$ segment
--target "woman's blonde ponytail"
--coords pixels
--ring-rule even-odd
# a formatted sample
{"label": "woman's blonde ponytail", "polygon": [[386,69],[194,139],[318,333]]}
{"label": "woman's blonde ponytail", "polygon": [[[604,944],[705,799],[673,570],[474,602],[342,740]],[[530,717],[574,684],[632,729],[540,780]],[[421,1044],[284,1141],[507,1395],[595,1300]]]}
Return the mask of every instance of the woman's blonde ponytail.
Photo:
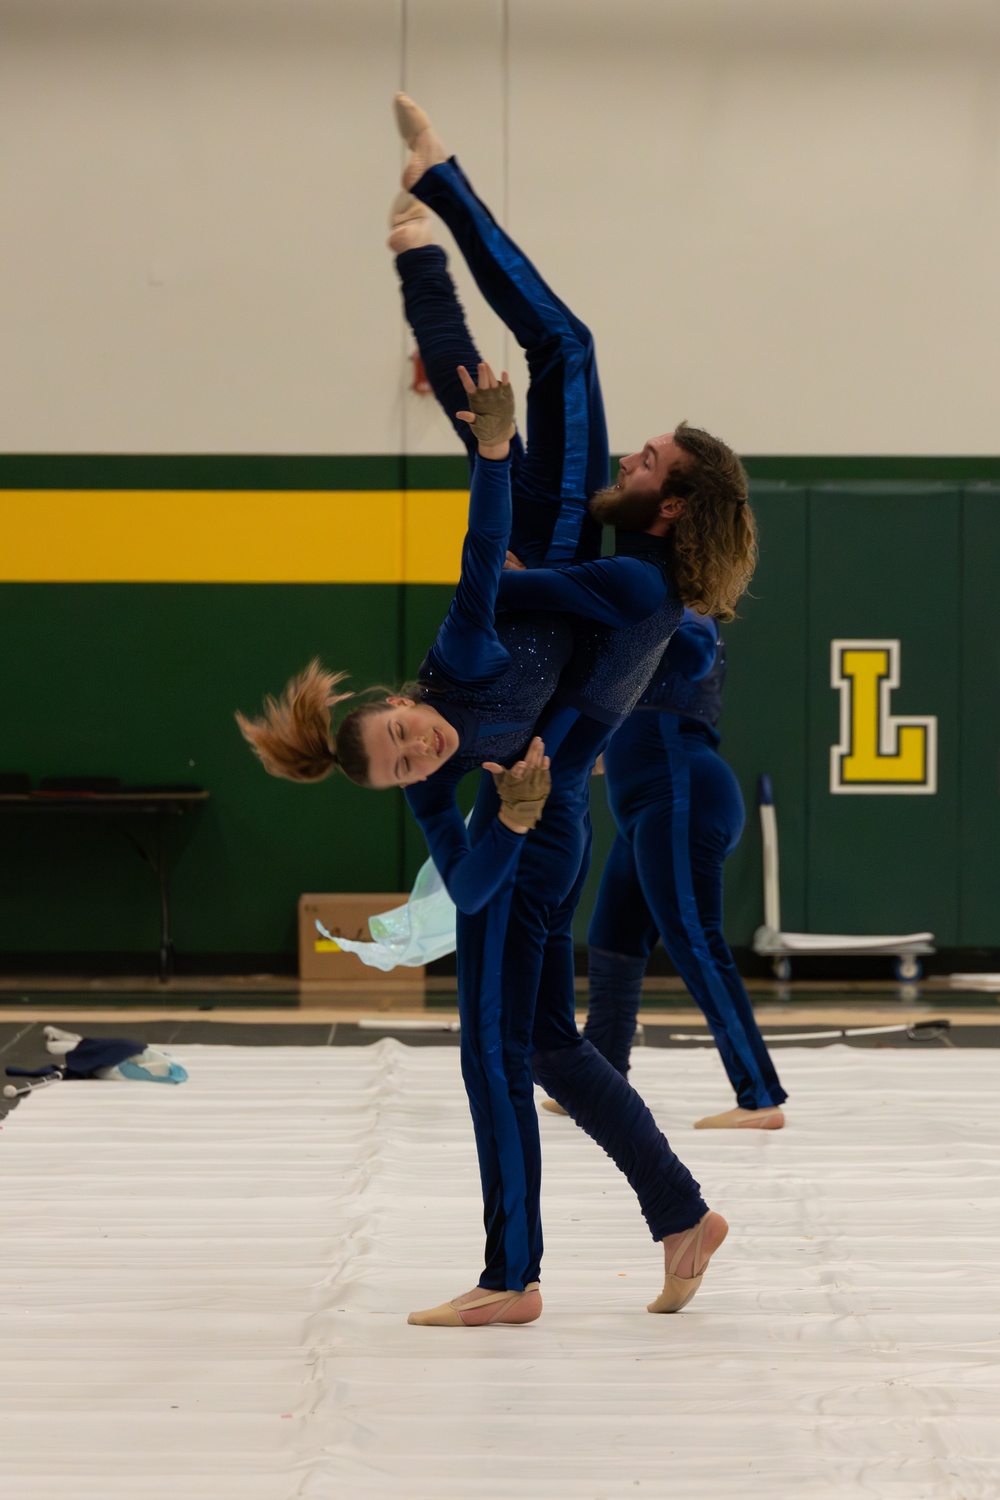
{"label": "woman's blonde ponytail", "polygon": [[302,783],[315,782],[326,778],[339,764],[331,711],[338,702],[354,695],[349,692],[337,693],[333,690],[348,674],[344,672],[332,673],[324,670],[318,659],[313,659],[304,671],[289,682],[278,700],[268,694],[261,717],[249,718],[238,711],[235,716],[241,732],[270,775]]}

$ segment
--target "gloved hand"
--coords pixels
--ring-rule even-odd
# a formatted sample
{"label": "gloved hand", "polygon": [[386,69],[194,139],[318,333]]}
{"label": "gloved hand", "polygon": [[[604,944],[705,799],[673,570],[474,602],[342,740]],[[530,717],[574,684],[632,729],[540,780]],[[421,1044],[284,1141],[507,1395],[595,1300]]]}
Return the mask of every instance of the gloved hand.
{"label": "gloved hand", "polygon": [[503,809],[511,821],[529,829],[537,825],[551,788],[551,773],[547,767],[539,766],[525,769],[519,778],[510,770],[494,775],[494,780]]}
{"label": "gloved hand", "polygon": [[551,788],[550,764],[542,739],[536,736],[531,742],[523,759],[507,770],[497,762],[484,762],[482,767],[492,773],[501,803],[501,820],[514,831],[523,832],[536,826]]}
{"label": "gloved hand", "polygon": [[509,382],[501,382],[495,386],[475,390],[468,395],[470,409],[475,413],[475,420],[471,425],[471,430],[477,441],[486,446],[492,446],[511,439],[515,432],[514,413],[515,407],[513,390]]}
{"label": "gloved hand", "polygon": [[473,434],[482,447],[494,447],[509,441],[515,434],[514,412],[515,408],[513,392],[505,371],[498,382],[487,362],[481,362],[478,368],[478,385],[473,383],[465,367],[459,366],[458,372],[469,403],[469,410],[456,413],[459,418],[469,422]]}

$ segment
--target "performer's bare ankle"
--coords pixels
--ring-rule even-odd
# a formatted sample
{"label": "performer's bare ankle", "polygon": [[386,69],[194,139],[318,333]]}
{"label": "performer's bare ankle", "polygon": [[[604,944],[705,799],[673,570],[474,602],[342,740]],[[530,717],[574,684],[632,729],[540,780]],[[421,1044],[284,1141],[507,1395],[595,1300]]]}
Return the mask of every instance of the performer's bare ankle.
{"label": "performer's bare ankle", "polygon": [[434,243],[430,210],[410,193],[403,191],[396,196],[391,209],[389,221],[391,232],[387,240],[387,246],[394,255],[399,255],[408,250],[422,247]]}

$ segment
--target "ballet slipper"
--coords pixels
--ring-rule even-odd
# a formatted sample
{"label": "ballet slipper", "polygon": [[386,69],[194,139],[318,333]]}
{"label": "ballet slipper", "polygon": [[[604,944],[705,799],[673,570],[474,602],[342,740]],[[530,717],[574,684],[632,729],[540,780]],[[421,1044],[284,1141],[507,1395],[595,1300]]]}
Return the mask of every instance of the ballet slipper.
{"label": "ballet slipper", "polygon": [[445,162],[449,156],[424,111],[406,94],[400,93],[395,96],[394,103],[397,127],[401,136],[410,149],[410,155],[402,176],[402,187],[408,191],[430,167]]}
{"label": "ballet slipper", "polygon": [[541,1107],[546,1110],[552,1113],[564,1116],[568,1116],[568,1111],[555,1100],[551,1098],[547,1098],[541,1101]]}
{"label": "ballet slipper", "polygon": [[396,256],[410,249],[419,248],[433,243],[433,232],[430,210],[410,193],[401,191],[394,200],[390,212],[389,222],[391,231],[387,241],[388,247]]}
{"label": "ballet slipper", "polygon": [[[728,1233],[728,1224],[720,1214],[710,1211],[693,1228],[684,1234],[667,1264],[663,1290],[647,1309],[650,1313],[676,1313],[690,1302],[698,1290],[711,1257],[724,1241]],[[690,1249],[691,1253],[690,1267],[696,1274],[686,1277],[679,1276],[676,1272]],[[677,1236],[668,1236],[663,1241],[666,1251],[668,1239],[673,1241]]]}
{"label": "ballet slipper", "polygon": [[423,109],[405,93],[399,92],[394,97],[394,109],[398,131],[405,143],[412,149],[416,138],[425,130],[431,128],[429,118]]}
{"label": "ballet slipper", "polygon": [[536,1320],[542,1312],[542,1301],[538,1281],[526,1285],[524,1291],[489,1291],[479,1286],[451,1301],[430,1309],[409,1313],[408,1324],[420,1326],[484,1326],[488,1324],[520,1325]]}
{"label": "ballet slipper", "polygon": [[736,1107],[718,1114],[702,1118],[694,1124],[694,1129],[742,1129],[775,1130],[782,1129],[786,1121],[781,1106],[769,1106],[753,1110]]}

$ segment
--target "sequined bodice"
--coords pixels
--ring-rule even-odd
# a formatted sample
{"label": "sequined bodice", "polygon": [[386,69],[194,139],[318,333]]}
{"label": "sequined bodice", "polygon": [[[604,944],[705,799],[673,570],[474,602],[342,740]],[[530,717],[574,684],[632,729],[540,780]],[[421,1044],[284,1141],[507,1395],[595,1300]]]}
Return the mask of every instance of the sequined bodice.
{"label": "sequined bodice", "polygon": [[478,768],[484,759],[504,762],[517,756],[523,749],[541,713],[554,692],[561,673],[574,648],[573,630],[566,617],[541,612],[500,613],[496,619],[496,636],[510,656],[510,664],[500,676],[489,683],[471,685],[453,682],[427,658],[418,673],[427,699],[470,711],[467,720],[474,725],[472,736],[462,734],[460,747],[453,759],[456,772]]}
{"label": "sequined bodice", "polygon": [[668,664],[669,653],[665,652],[653,679],[640,699],[637,709],[671,713],[707,724],[714,728],[718,722],[722,712],[722,693],[726,672],[725,644],[720,640],[717,645],[715,664],[704,677],[693,681],[683,673],[670,670]]}
{"label": "sequined bodice", "polygon": [[636,625],[615,629],[578,617],[574,622],[574,648],[572,660],[563,676],[558,697],[574,704],[587,714],[609,725],[617,725],[632,711],[649,682],[662,656],[666,644],[683,617],[683,607],[678,599],[668,596],[658,611]]}

